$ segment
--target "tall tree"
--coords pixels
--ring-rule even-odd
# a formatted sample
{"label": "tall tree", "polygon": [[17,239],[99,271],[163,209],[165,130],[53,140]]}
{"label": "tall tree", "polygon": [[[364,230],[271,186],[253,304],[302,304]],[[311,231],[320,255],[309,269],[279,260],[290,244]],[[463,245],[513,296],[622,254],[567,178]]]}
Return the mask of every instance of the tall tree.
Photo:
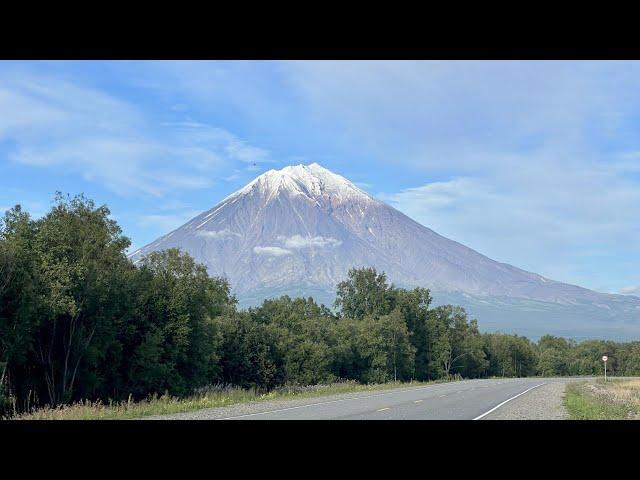
{"label": "tall tree", "polygon": [[575,344],[563,338],[550,335],[545,335],[539,339],[538,344],[539,355],[538,366],[538,371],[542,376],[565,375],[569,375],[569,370],[571,349]]}
{"label": "tall tree", "polygon": [[432,337],[432,344],[433,360],[447,379],[454,372],[462,374],[466,371],[484,371],[486,361],[476,321],[469,322],[464,308],[448,305],[444,305],[436,308],[432,311],[430,322]]}
{"label": "tall tree", "polygon": [[196,387],[215,382],[220,376],[217,348],[221,340],[214,318],[232,312],[235,307],[235,299],[230,294],[230,288],[227,280],[217,277],[209,277],[204,266],[196,263],[192,257],[174,248],[159,252],[154,252],[142,259],[140,270],[141,279],[137,304],[137,312],[133,335],[130,369],[128,373],[130,388],[139,395],[149,391],[168,391],[174,394],[184,394]]}
{"label": "tall tree", "polygon": [[384,315],[390,313],[395,307],[395,298],[393,286],[388,285],[385,272],[378,274],[375,268],[349,269],[348,279],[337,284],[337,297],[334,305],[340,309],[341,315],[348,318],[361,319],[368,315]]}
{"label": "tall tree", "polygon": [[[4,217],[0,222],[0,403],[8,391],[9,377],[14,369],[25,362],[31,347],[33,331],[39,321],[36,314],[39,299],[36,289],[38,274],[32,248],[35,232],[34,223],[26,212],[23,212],[19,205],[5,213]],[[14,378],[13,385],[15,390],[18,378]]]}
{"label": "tall tree", "polygon": [[430,313],[429,307],[432,300],[429,289],[416,288],[412,290],[395,289],[395,304],[406,324],[410,337],[411,343],[415,352],[414,369],[412,377],[421,380],[425,380],[429,378],[429,364],[430,358],[428,321]]}
{"label": "tall tree", "polygon": [[94,202],[82,196],[67,199],[58,193],[53,209],[36,223],[34,246],[35,253],[38,257],[43,301],[38,332],[35,336],[35,350],[43,372],[49,398],[51,404],[58,404],[72,400],[76,380],[83,361],[89,358],[96,363],[108,343],[113,341],[111,323],[126,310],[116,293],[120,271],[130,267],[124,251],[131,243],[122,233],[115,221],[109,218],[110,212],[106,206],[95,207]]}

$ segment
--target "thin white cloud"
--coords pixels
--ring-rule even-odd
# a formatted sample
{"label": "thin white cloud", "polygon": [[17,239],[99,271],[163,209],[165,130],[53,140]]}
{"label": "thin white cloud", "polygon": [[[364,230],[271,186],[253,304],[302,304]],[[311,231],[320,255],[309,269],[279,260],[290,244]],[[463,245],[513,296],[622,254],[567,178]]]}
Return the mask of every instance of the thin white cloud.
{"label": "thin white cloud", "polygon": [[87,180],[100,183],[120,195],[142,194],[159,196],[178,189],[198,189],[210,187],[216,171],[228,163],[267,161],[269,152],[252,145],[223,129],[196,122],[170,123],[159,123],[132,105],[96,89],[74,83],[65,78],[47,74],[38,74],[25,67],[6,68],[0,78],[0,111],[11,113],[0,117],[0,141],[9,140],[8,158],[14,162],[40,168],[63,168],[78,173]]}
{"label": "thin white cloud", "polygon": [[[383,157],[425,168],[469,169],[483,166],[487,154],[526,149],[557,140],[559,145],[591,143],[596,139],[606,140],[621,129],[640,101],[634,90],[640,68],[639,62],[573,62],[405,61],[313,62],[286,62],[283,70],[288,74],[289,84],[314,113],[339,129],[346,129],[353,140]],[[463,166],[460,155],[464,153],[468,164]],[[472,158],[466,152],[476,153]]]}
{"label": "thin white cloud", "polygon": [[342,244],[342,241],[336,239],[331,237],[316,236],[314,237],[305,237],[297,234],[290,237],[286,237],[282,236],[278,237],[284,244],[287,248],[296,249],[300,249],[312,247],[317,248],[336,247]]}
{"label": "thin white cloud", "polygon": [[267,150],[254,146],[239,138],[223,128],[213,126],[199,122],[187,121],[181,122],[165,122],[163,125],[177,132],[182,136],[189,139],[194,144],[206,146],[209,154],[217,161],[224,158],[250,164],[267,163],[273,163],[273,159],[270,158],[270,154]]}
{"label": "thin white cloud", "polygon": [[290,86],[313,114],[320,130],[338,132],[374,162],[408,168],[414,186],[381,197],[423,224],[489,256],[556,279],[593,287],[625,281],[619,272],[632,270],[622,263],[638,260],[640,199],[637,123],[640,99],[637,83],[640,76],[640,62],[429,61],[367,62],[285,62],[284,69]]}
{"label": "thin white cloud", "polygon": [[631,295],[640,296],[640,285],[635,285],[637,286],[629,286],[621,288],[620,291],[621,294],[626,294]]}
{"label": "thin white cloud", "polygon": [[257,246],[253,248],[254,253],[261,255],[275,256],[277,257],[287,255],[294,253],[289,250],[276,246]]}
{"label": "thin white cloud", "polygon": [[581,167],[564,172],[556,168],[541,154],[538,164],[532,165],[523,157],[523,168],[516,171],[505,171],[490,177],[455,177],[447,181],[434,182],[403,190],[394,194],[381,194],[381,198],[424,225],[447,237],[461,242],[492,258],[512,264],[557,280],[586,285],[598,277],[600,270],[596,264],[590,271],[586,259],[600,259],[612,254],[633,254],[636,245],[640,244],[640,234],[636,227],[640,212],[640,188],[623,176],[592,164],[583,163]]}

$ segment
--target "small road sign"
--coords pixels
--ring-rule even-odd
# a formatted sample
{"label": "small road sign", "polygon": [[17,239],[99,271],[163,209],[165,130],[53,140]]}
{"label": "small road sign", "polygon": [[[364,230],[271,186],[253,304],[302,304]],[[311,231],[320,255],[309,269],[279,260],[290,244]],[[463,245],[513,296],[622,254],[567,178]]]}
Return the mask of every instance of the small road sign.
{"label": "small road sign", "polygon": [[608,356],[604,355],[602,358],[602,359],[605,363],[608,359]]}

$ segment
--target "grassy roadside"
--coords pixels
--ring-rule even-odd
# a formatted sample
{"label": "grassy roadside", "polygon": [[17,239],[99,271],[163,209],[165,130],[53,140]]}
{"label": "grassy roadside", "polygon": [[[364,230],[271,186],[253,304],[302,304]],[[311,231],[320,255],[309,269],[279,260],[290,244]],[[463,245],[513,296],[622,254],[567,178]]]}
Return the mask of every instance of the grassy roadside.
{"label": "grassy roadside", "polygon": [[610,380],[605,383],[601,378],[595,382],[573,383],[567,385],[564,402],[571,419],[582,420],[613,420],[640,419],[640,380],[636,379],[631,380],[615,379]]}
{"label": "grassy roadside", "polygon": [[13,420],[115,420],[134,419],[149,416],[179,413],[255,401],[309,398],[334,394],[376,391],[404,387],[415,387],[446,382],[446,379],[428,382],[392,383],[362,385],[356,382],[342,382],[326,385],[283,387],[264,394],[251,390],[236,388],[212,388],[190,397],[180,398],[163,395],[136,402],[131,401],[106,403],[85,401],[57,408],[44,407],[27,414],[17,415]]}

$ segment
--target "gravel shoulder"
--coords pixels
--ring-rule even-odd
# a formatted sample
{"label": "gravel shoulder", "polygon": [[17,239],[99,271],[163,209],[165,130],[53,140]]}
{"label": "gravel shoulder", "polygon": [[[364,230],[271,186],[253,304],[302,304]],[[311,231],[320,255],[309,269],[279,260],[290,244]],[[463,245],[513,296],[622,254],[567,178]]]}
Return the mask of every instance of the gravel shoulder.
{"label": "gravel shoulder", "polygon": [[556,380],[537,388],[509,402],[485,417],[484,420],[565,420],[570,417],[563,404],[564,393],[567,383],[572,380]]}

